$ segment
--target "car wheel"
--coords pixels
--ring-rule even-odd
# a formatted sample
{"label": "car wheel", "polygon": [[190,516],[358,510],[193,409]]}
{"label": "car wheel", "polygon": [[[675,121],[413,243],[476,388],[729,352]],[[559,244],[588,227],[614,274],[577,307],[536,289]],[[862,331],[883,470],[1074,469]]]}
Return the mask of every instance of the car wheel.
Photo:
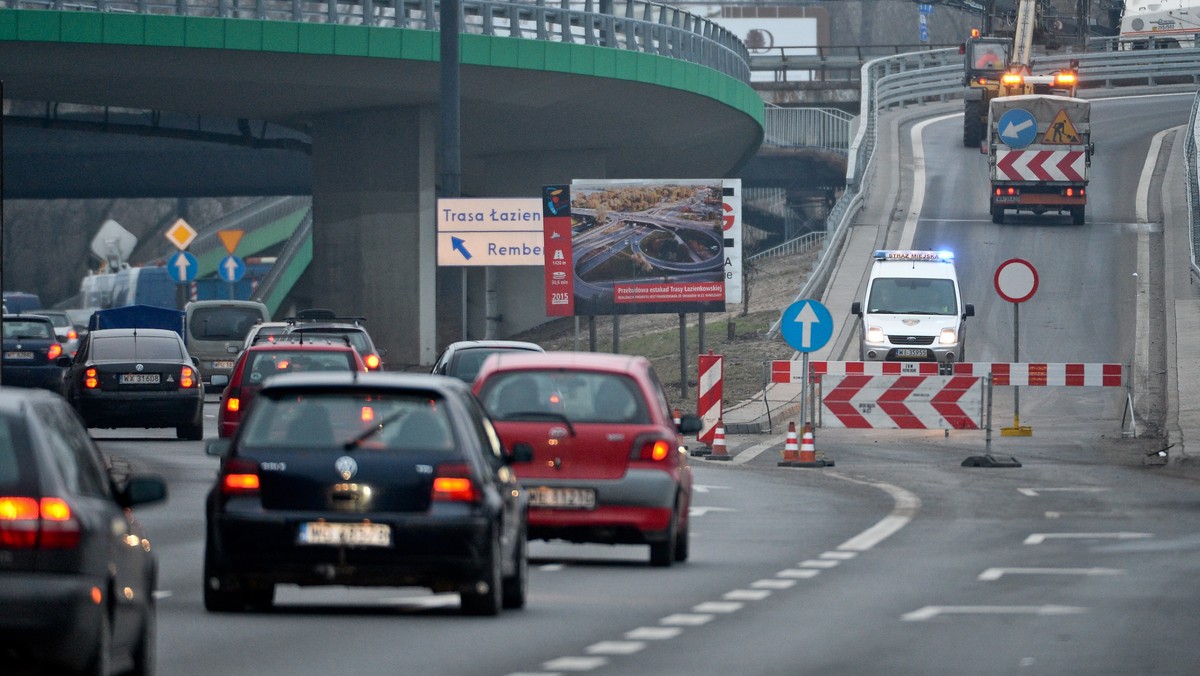
{"label": "car wheel", "polygon": [[156,604],[152,594],[146,604],[142,626],[141,634],[138,644],[133,653],[133,668],[131,672],[131,676],[154,676],[156,663]]}
{"label": "car wheel", "polygon": [[1005,211],[1003,206],[992,206],[991,213],[992,222],[996,224],[1003,224],[1005,221]]}
{"label": "car wheel", "polygon": [[661,542],[650,542],[650,564],[655,567],[669,567],[675,559],[679,522],[679,506],[677,502],[671,517],[669,528],[665,538]]}
{"label": "car wheel", "polygon": [[674,562],[686,562],[689,556],[689,520],[684,519],[684,524],[678,530],[676,538],[676,543],[674,557]]}
{"label": "car wheel", "polygon": [[188,424],[177,427],[176,432],[177,438],[182,440],[197,441],[203,439],[203,420],[202,415],[198,419]]}
{"label": "car wheel", "polygon": [[204,606],[207,611],[214,612],[235,612],[240,611],[244,608],[245,602],[239,588],[232,582],[232,578],[224,569],[217,565],[211,552],[212,544],[207,544],[205,554],[202,585]]}
{"label": "car wheel", "polygon": [[503,605],[503,590],[501,553],[497,532],[493,531],[492,535],[491,552],[487,565],[487,589],[482,592],[476,591],[460,593],[461,610],[464,614],[476,616],[495,616],[499,614]]}
{"label": "car wheel", "polygon": [[503,597],[502,604],[504,609],[516,609],[523,608],[526,602],[528,583],[528,561],[527,538],[526,530],[523,526],[519,532],[517,541],[514,546],[513,576],[503,579]]}
{"label": "car wheel", "polygon": [[86,676],[110,676],[111,670],[112,626],[108,607],[100,607],[100,621],[98,627],[94,653],[85,672]]}

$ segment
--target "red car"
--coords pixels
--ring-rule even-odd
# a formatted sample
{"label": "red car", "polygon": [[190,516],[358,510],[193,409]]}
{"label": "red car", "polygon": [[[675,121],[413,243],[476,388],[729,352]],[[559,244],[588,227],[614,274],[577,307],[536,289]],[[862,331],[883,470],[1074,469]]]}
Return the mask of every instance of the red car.
{"label": "red car", "polygon": [[533,462],[513,467],[529,494],[529,538],[617,544],[649,544],[651,565],[666,566],[688,559],[688,515],[692,493],[692,473],[682,436],[701,429],[698,416],[684,415],[678,426],[674,423],[666,392],[646,357],[580,352],[510,353],[493,354],[484,363],[472,388],[488,411],[506,448],[528,443],[534,450]]}
{"label": "red car", "polygon": [[368,371],[367,367],[358,352],[347,343],[310,339],[304,343],[288,340],[272,343],[262,343],[245,348],[235,363],[229,382],[222,394],[218,415],[218,437],[223,438],[232,437],[249,411],[254,397],[268,377],[282,373],[324,371]]}

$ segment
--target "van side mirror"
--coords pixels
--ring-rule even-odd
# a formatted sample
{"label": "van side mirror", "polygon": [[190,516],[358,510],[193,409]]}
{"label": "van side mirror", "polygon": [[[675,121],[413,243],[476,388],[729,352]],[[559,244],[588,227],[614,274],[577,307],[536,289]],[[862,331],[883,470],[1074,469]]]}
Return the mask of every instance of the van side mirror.
{"label": "van side mirror", "polygon": [[210,377],[211,386],[216,387],[223,387],[227,385],[229,381],[229,377],[223,374],[219,375],[215,374]]}
{"label": "van side mirror", "polygon": [[858,316],[861,316],[862,313],[861,308],[861,302],[856,301],[851,304],[851,314]]}
{"label": "van side mirror", "polygon": [[231,447],[231,440],[228,438],[218,438],[216,439],[211,439],[206,443],[205,448],[206,455],[218,457],[224,457],[228,454]]}
{"label": "van side mirror", "polygon": [[975,312],[973,304],[965,304],[963,316],[964,318],[971,317],[975,316]]}

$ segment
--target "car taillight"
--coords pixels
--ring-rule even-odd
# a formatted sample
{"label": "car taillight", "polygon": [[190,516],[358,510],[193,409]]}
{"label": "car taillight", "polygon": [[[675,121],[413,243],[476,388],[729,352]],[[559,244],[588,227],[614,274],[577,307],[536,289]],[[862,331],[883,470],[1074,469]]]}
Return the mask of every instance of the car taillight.
{"label": "car taillight", "polygon": [[78,339],[78,332],[72,329],[68,331],[67,336],[68,341],[74,341]]}
{"label": "car taillight", "polygon": [[94,389],[98,387],[97,368],[89,368],[85,370],[84,376],[84,386],[89,389]]}
{"label": "car taillight", "polygon": [[226,463],[221,480],[222,492],[229,495],[258,493],[261,485],[257,462],[239,458],[231,458]]}
{"label": "car taillight", "polygon": [[670,454],[673,446],[669,441],[662,439],[643,440],[635,441],[634,458],[647,461],[664,461]]}
{"label": "car taillight", "polygon": [[63,352],[61,344],[57,343],[52,343],[49,348],[47,355],[47,359],[52,361],[57,359]]}
{"label": "car taillight", "polygon": [[480,495],[471,476],[471,472],[466,464],[442,464],[437,467],[432,489],[432,500],[436,502],[479,502]]}
{"label": "car taillight", "polygon": [[19,549],[28,549],[37,547],[61,549],[77,547],[80,539],[80,524],[73,516],[69,505],[60,498],[47,497],[40,500],[24,497],[0,497],[0,547]]}
{"label": "car taillight", "polygon": [[180,388],[187,389],[195,387],[196,385],[195,371],[190,367],[185,366],[181,368],[180,382]]}
{"label": "car taillight", "polygon": [[229,397],[226,399],[225,410],[228,413],[238,413],[240,410],[240,398],[237,393],[231,393]]}
{"label": "car taillight", "polygon": [[379,356],[375,354],[369,354],[365,357],[364,361],[369,370],[375,370],[379,368],[381,363]]}

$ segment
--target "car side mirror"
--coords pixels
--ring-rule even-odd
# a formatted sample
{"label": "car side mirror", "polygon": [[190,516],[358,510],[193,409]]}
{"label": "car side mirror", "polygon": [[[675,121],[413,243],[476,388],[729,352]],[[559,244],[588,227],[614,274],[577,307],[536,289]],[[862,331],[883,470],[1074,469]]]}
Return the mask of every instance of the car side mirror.
{"label": "car side mirror", "polygon": [[518,442],[512,446],[508,459],[509,463],[521,463],[532,462],[534,455],[534,450],[532,445],[526,442]]}
{"label": "car side mirror", "polygon": [[975,316],[975,312],[973,304],[965,304],[963,316],[964,318],[971,317]]}
{"label": "car side mirror", "polygon": [[231,445],[231,440],[227,438],[219,438],[215,439],[210,439],[205,446],[206,455],[218,457],[226,457],[230,451]]}
{"label": "car side mirror", "polygon": [[379,357],[382,358],[386,356],[388,352],[386,348],[380,347],[376,347],[376,351]]}
{"label": "car side mirror", "polygon": [[988,152],[988,141],[985,140],[980,142],[980,153],[986,155]]}
{"label": "car side mirror", "polygon": [[851,314],[858,316],[862,314],[861,307],[861,303],[856,301],[852,303],[851,308]]}
{"label": "car side mirror", "polygon": [[211,385],[214,387],[223,387],[227,385],[229,381],[229,377],[225,375],[221,374],[215,374],[211,376]]}
{"label": "car side mirror", "polygon": [[682,414],[677,429],[682,434],[690,434],[698,432],[702,429],[702,421],[700,417],[694,414]]}
{"label": "car side mirror", "polygon": [[161,478],[156,476],[133,476],[125,484],[117,496],[118,503],[123,507],[131,507],[136,505],[164,501],[167,496],[167,489],[165,481]]}
{"label": "car side mirror", "polygon": [[55,362],[58,367],[69,367],[73,362],[72,357],[65,355],[58,357]]}

